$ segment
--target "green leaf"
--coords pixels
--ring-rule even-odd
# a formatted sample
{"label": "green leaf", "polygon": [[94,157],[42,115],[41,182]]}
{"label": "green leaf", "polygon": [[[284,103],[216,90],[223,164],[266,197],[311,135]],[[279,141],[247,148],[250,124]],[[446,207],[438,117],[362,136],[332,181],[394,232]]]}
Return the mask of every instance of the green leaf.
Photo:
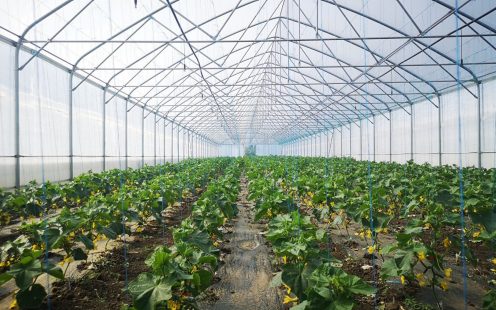
{"label": "green leaf", "polygon": [[13,278],[13,276],[7,273],[4,273],[0,274],[0,286],[7,282],[8,281]]}
{"label": "green leaf", "polygon": [[324,238],[325,234],[326,233],[324,229],[318,229],[316,232],[316,238],[319,242],[320,241]]}
{"label": "green leaf", "polygon": [[87,259],[88,256],[87,255],[81,248],[78,247],[73,249],[71,254],[75,261],[76,260],[83,260]]}
{"label": "green leaf", "polygon": [[149,273],[142,273],[134,280],[129,283],[128,290],[133,297],[135,309],[142,310],[155,310],[155,307],[160,303],[169,300],[172,296],[172,285],[168,283],[162,278]]}
{"label": "green leaf", "polygon": [[483,298],[482,310],[483,309],[485,310],[496,309],[496,291],[495,289],[491,289]]}
{"label": "green leaf", "polygon": [[349,291],[355,294],[367,295],[368,296],[375,294],[376,290],[375,288],[369,285],[363,281],[363,280],[356,276],[348,275],[349,279]]}
{"label": "green leaf", "polygon": [[201,269],[194,273],[197,274],[199,277],[198,289],[203,290],[205,289],[212,284],[213,275],[210,271],[203,269]]}
{"label": "green leaf", "polygon": [[47,295],[45,289],[42,285],[38,284],[33,284],[32,286],[26,289],[19,291],[16,295],[16,299],[18,304],[21,309],[38,309],[41,305],[44,299]]}
{"label": "green leaf", "polygon": [[395,277],[399,275],[399,269],[396,263],[395,259],[391,258],[392,259],[387,259],[383,264],[381,268],[381,277],[384,278]]}
{"label": "green leaf", "polygon": [[331,303],[326,309],[329,310],[352,310],[354,306],[354,303],[352,299],[351,298],[347,298],[343,296],[344,297],[339,297],[333,301]]}
{"label": "green leaf", "polygon": [[310,304],[310,302],[306,300],[303,301],[297,305],[290,308],[292,310],[305,310]]}
{"label": "green leaf", "polygon": [[298,298],[302,298],[303,295],[308,285],[308,277],[311,273],[311,269],[310,271],[304,263],[300,263],[296,264],[289,264],[284,266],[282,273],[282,280],[285,284],[289,286]]}
{"label": "green leaf", "polygon": [[35,277],[42,273],[41,265],[40,261],[30,256],[22,258],[20,262],[12,266],[11,268],[7,273],[11,275],[15,278],[16,284],[21,290],[27,289],[32,283]]}
{"label": "green leaf", "polygon": [[273,277],[270,283],[269,287],[273,288],[274,287],[278,287],[282,285],[283,284],[282,277],[282,272],[277,272]]}
{"label": "green leaf", "polygon": [[495,232],[496,230],[496,208],[493,210],[489,209],[482,211],[477,212],[479,213],[473,213],[473,212],[470,214],[471,218],[475,224],[479,224],[483,225],[486,230],[490,233]]}
{"label": "green leaf", "polygon": [[423,229],[423,227],[406,227],[406,230],[405,228],[404,234],[412,235],[422,233]]}
{"label": "green leaf", "polygon": [[58,279],[64,279],[64,275],[62,269],[58,266],[50,262],[45,263],[42,266],[42,271]]}
{"label": "green leaf", "polygon": [[79,235],[77,239],[78,240],[82,242],[88,250],[94,249],[94,244],[92,240],[88,237],[84,235]]}

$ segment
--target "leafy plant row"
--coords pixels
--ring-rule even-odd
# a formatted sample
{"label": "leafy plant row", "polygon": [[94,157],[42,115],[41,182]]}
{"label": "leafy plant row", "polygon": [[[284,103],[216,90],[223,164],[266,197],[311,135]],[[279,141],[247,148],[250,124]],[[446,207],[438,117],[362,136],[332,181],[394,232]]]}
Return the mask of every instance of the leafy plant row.
{"label": "leafy plant row", "polygon": [[[65,273],[60,266],[65,264],[68,268],[70,262],[87,259],[89,251],[93,249],[99,240],[114,240],[131,233],[131,225],[139,233],[144,225],[151,220],[162,223],[162,212],[168,207],[174,206],[186,194],[204,186],[219,175],[221,168],[228,163],[230,159],[212,159],[184,161],[179,164],[143,168],[143,170],[115,170],[108,174],[105,182],[109,187],[102,190],[96,189],[92,183],[95,179],[91,177],[79,188],[93,189],[77,208],[72,208],[72,204],[63,207],[58,215],[52,217],[23,223],[20,229],[22,233],[17,239],[4,243],[0,248],[0,286],[13,278],[18,288],[16,295],[17,304],[23,309],[36,308],[42,303],[47,294],[44,287],[35,281],[42,275],[46,274],[62,280]],[[49,252],[64,256],[62,261],[58,263],[49,257]],[[115,185],[118,179],[119,186]]]}
{"label": "leafy plant row", "polygon": [[[353,222],[362,227],[356,234],[368,243],[367,254],[377,256],[382,260],[381,276],[382,280],[397,279],[403,284],[411,283],[421,286],[437,287],[447,291],[453,271],[447,263],[448,256],[456,257],[459,264],[464,259],[473,264],[491,264],[490,272],[496,272],[496,258],[478,257],[474,251],[475,245],[493,248],[496,236],[496,171],[491,169],[463,168],[463,183],[455,166],[434,167],[426,164],[420,165],[409,162],[403,165],[395,163],[371,163],[342,158],[281,158],[268,157],[252,159],[251,181],[252,197],[257,200],[257,218],[275,218],[280,214],[291,212],[297,204],[301,212],[311,215],[330,229],[344,228],[347,232]],[[382,245],[380,235],[393,235],[397,241],[390,244]],[[495,306],[494,289],[486,297],[485,304],[489,308]],[[271,175],[270,180],[257,177],[262,175]],[[306,222],[300,218],[295,219],[297,223]],[[488,285],[496,285],[493,279]]]}
{"label": "leafy plant row", "polygon": [[218,262],[219,251],[218,249],[219,241],[222,237],[222,226],[237,214],[236,202],[239,189],[239,179],[240,171],[239,162],[234,162],[225,169],[225,175],[217,180],[211,182],[194,205],[190,216],[181,222],[180,226],[173,230],[173,245],[169,247],[165,245],[157,247],[146,262],[151,271],[140,274],[135,280],[129,283],[128,291],[132,295],[134,303],[132,309],[144,310],[167,309],[184,309],[197,308],[195,298],[205,289],[211,285]]}
{"label": "leafy plant row", "polygon": [[162,174],[165,171],[173,171],[179,168],[182,164],[175,164],[168,163],[158,166],[148,166],[138,169],[132,169],[122,170],[114,169],[98,173],[88,172],[75,177],[72,181],[63,183],[53,183],[48,181],[43,184],[39,184],[35,181],[31,181],[25,186],[12,192],[0,190],[0,225],[8,225],[13,220],[19,219],[22,220],[35,217],[40,217],[46,209],[57,209],[63,207],[77,207],[86,203],[91,196],[100,194],[106,195],[121,187],[122,182],[139,185]]}
{"label": "leafy plant row", "polygon": [[330,256],[329,251],[325,246],[329,237],[328,232],[312,222],[311,217],[300,212],[300,197],[297,191],[286,186],[291,180],[283,176],[276,175],[270,168],[266,169],[255,160],[251,164],[248,174],[250,181],[250,192],[249,199],[256,200],[256,219],[262,219],[269,220],[266,237],[271,244],[282,270],[274,278],[273,285],[283,285],[287,292],[283,303],[295,305],[290,309],[353,309],[355,295],[373,295],[376,290],[358,277],[347,273],[341,269],[342,263],[338,260]]}

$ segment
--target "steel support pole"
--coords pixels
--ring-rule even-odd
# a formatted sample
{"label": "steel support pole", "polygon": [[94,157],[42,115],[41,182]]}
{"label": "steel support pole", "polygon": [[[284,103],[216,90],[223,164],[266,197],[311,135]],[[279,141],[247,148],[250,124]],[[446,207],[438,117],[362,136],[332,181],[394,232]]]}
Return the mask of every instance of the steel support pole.
{"label": "steel support pole", "polygon": [[158,114],[154,113],[154,165],[157,165],[157,115]]}
{"label": "steel support pole", "polygon": [[69,94],[69,110],[68,114],[69,120],[68,119],[69,125],[69,179],[73,181],[74,175],[74,153],[73,134],[74,130],[73,129],[73,102],[72,81],[72,71],[70,71],[69,86],[69,90],[68,88]]}
{"label": "steel support pole", "polygon": [[[329,140],[329,136],[327,133],[326,137],[326,141],[325,156],[327,158],[329,157],[329,153],[331,152],[329,152],[330,146]],[[334,134],[334,132],[331,133]],[[333,139],[330,140],[333,141]]]}
{"label": "steel support pole", "polygon": [[376,115],[373,115],[373,124],[372,122],[373,128],[372,137],[372,141],[373,147],[372,145],[373,156],[373,160],[375,163],[376,159],[376,117],[377,119]]}
{"label": "steel support pole", "polygon": [[186,151],[187,144],[186,133],[184,129],[183,128],[182,135],[182,139],[183,143],[182,144],[182,158],[185,159],[187,158]]}
{"label": "steel support pole", "polygon": [[106,171],[106,102],[106,95],[107,85],[103,90],[103,101],[102,103],[103,107],[102,114],[102,122],[103,134],[102,143],[103,157],[103,161],[102,168],[103,166],[103,171]]}
{"label": "steel support pole", "polygon": [[352,125],[350,122],[349,127],[349,143],[350,141],[349,146],[349,156],[351,159],[352,155]]}
{"label": "steel support pole", "polygon": [[362,122],[363,121],[359,120],[359,142],[360,150],[359,148],[360,152],[360,159],[362,162],[363,158],[363,151],[362,142],[363,144],[362,138],[363,140],[362,133],[363,135],[362,130]]}
{"label": "steel support pole", "polygon": [[391,164],[392,160],[392,149],[393,151],[392,142],[392,113],[393,112],[389,111],[389,161]]}
{"label": "steel support pole", "polygon": [[127,170],[129,166],[128,159],[129,152],[128,149],[128,114],[129,112],[127,111],[129,100],[129,98],[127,98],[125,102],[126,106],[125,117],[124,122],[125,120],[125,137],[124,141],[125,145],[125,151],[124,149],[125,155],[125,169]]}
{"label": "steel support pole", "polygon": [[414,161],[414,112],[413,105],[410,105],[410,160],[413,161]]}
{"label": "steel support pole", "polygon": [[144,127],[145,120],[144,116],[145,110],[146,109],[142,108],[142,118],[141,142],[142,163],[142,167],[144,167],[145,163],[144,154],[145,154],[144,149],[145,151],[144,134]]}
{"label": "steel support pole", "polygon": [[173,140],[174,134],[174,123],[171,122],[171,162],[174,163],[174,138]]}
{"label": "steel support pole", "polygon": [[178,125],[177,127],[177,161],[179,164],[180,160],[179,147],[179,129],[180,129]]}
{"label": "steel support pole", "polygon": [[478,168],[482,168],[482,132],[481,127],[482,125],[481,108],[483,97],[483,93],[481,89],[482,85],[483,84],[479,82],[478,84],[477,82],[477,94],[478,92],[477,101],[477,128],[478,136],[477,134],[478,139],[477,144],[477,162]]}
{"label": "steel support pole", "polygon": [[440,95],[437,96],[438,100],[438,152],[439,150],[438,157],[439,155],[438,160],[439,166],[443,165],[442,164],[442,108],[441,99]]}
{"label": "steel support pole", "polygon": [[20,188],[21,179],[20,172],[20,164],[21,166],[20,159],[21,155],[20,154],[20,79],[19,62],[20,44],[16,44],[16,50],[14,64],[14,83],[15,91],[14,89],[15,95],[15,187]]}
{"label": "steel support pole", "polygon": [[166,121],[164,117],[163,119],[163,164],[167,163],[166,162]]}

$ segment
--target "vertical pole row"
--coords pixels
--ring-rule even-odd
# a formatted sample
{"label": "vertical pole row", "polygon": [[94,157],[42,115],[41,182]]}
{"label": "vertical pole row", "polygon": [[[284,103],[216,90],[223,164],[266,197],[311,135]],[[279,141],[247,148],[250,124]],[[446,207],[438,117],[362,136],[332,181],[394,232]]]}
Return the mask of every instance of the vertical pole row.
{"label": "vertical pole row", "polygon": [[144,154],[144,148],[145,150],[144,143],[144,127],[145,119],[145,108],[142,108],[142,118],[141,143],[142,162],[142,166],[143,168],[145,163]]}
{"label": "vertical pole row", "polygon": [[103,99],[102,103],[103,107],[102,114],[102,122],[103,134],[102,141],[103,159],[103,164],[102,162],[103,171],[106,171],[106,101],[106,95],[107,85],[103,90]]}
{"label": "vertical pole row", "polygon": [[164,137],[163,135],[164,143],[164,149],[161,151],[164,152],[163,156],[164,160],[163,163],[165,166],[166,161],[167,163],[167,158],[165,156],[165,149],[167,146],[167,144],[165,142],[165,127],[167,127],[167,125],[165,123],[165,118],[163,119],[164,121]]}
{"label": "vertical pole row", "polygon": [[174,163],[174,124],[175,123],[171,122],[171,162]]}
{"label": "vertical pole row", "polygon": [[414,111],[412,103],[410,106],[410,160],[414,160],[414,119]]}
{"label": "vertical pole row", "polygon": [[124,153],[125,151],[125,169],[128,169],[129,167],[128,159],[129,155],[128,146],[128,108],[129,98],[126,99],[125,108],[125,137],[124,141],[125,147]]}
{"label": "vertical pole row", "polygon": [[481,115],[481,114],[482,93],[481,89],[482,85],[479,81],[477,84],[477,94],[478,92],[477,101],[477,133],[478,131],[477,138],[478,138],[477,145],[477,164],[478,168],[482,168],[482,139],[481,120],[482,122]]}
{"label": "vertical pole row", "polygon": [[154,165],[158,164],[157,163],[157,115],[158,114],[154,113]]}
{"label": "vertical pole row", "polygon": [[20,97],[20,93],[19,62],[20,44],[16,44],[16,49],[14,65],[14,70],[15,92],[15,187],[20,189],[20,155]]}
{"label": "vertical pole row", "polygon": [[441,98],[438,94],[437,99],[438,97],[438,145],[439,155],[438,153],[439,159],[438,157],[439,166],[443,165],[442,164],[442,107]]}
{"label": "vertical pole row", "polygon": [[349,157],[352,157],[352,125],[350,122],[349,127]]}
{"label": "vertical pole row", "polygon": [[373,160],[375,163],[376,159],[376,117],[374,114],[373,119],[373,131],[372,133],[373,145],[372,149],[373,153]]}
{"label": "vertical pole row", "polygon": [[392,153],[393,149],[392,142],[392,120],[392,113],[393,112],[389,111],[389,149],[390,147],[389,154],[389,161],[391,164],[392,160]]}
{"label": "vertical pole row", "polygon": [[74,151],[73,146],[74,148],[73,141],[73,98],[72,83],[73,71],[70,71],[69,84],[69,90],[68,88],[69,94],[69,113],[68,117],[69,125],[69,180],[73,180],[74,176]]}
{"label": "vertical pole row", "polygon": [[176,141],[177,145],[177,161],[179,164],[180,159],[179,148],[179,126],[177,126],[177,143]]}
{"label": "vertical pole row", "polygon": [[363,160],[363,156],[362,139],[363,139],[362,134],[363,136],[362,127],[362,122],[363,121],[359,120],[359,139],[360,155],[360,160]]}

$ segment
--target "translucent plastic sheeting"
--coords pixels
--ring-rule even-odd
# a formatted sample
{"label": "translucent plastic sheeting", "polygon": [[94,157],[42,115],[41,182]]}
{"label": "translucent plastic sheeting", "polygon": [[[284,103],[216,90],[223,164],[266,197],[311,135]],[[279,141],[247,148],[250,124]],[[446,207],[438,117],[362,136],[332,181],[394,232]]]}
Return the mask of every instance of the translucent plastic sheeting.
{"label": "translucent plastic sheeting", "polygon": [[12,187],[15,183],[15,136],[14,134],[15,130],[14,79],[14,65],[12,60],[14,56],[15,48],[5,44],[0,44],[0,134],[0,176],[0,187]]}
{"label": "translucent plastic sheeting", "polygon": [[120,98],[114,98],[105,105],[105,145],[104,143],[105,151],[105,169],[125,169],[125,141],[126,137],[125,128],[126,101]]}
{"label": "translucent plastic sheeting", "polygon": [[280,155],[281,153],[282,147],[279,145],[263,145],[259,144],[261,145],[256,145],[256,154],[260,156],[269,155]]}
{"label": "translucent plastic sheeting", "polygon": [[[476,85],[468,85],[467,87],[441,94],[439,102],[437,97],[430,97],[431,101],[425,100],[416,103],[409,107],[392,111],[384,116],[380,115],[371,118],[375,126],[370,125],[368,133],[366,129],[368,120],[361,120],[362,144],[361,151],[359,138],[360,126],[356,123],[350,124],[330,130],[342,138],[343,145],[333,144],[335,151],[330,154],[336,156],[350,156],[349,149],[351,140],[351,157],[366,160],[368,152],[367,146],[370,145],[370,153],[375,155],[375,161],[392,161],[403,163],[412,159],[418,163],[428,163],[436,165],[440,163],[450,165],[459,163],[458,116],[458,102],[460,102],[461,127],[461,157],[463,166],[479,166],[479,114],[478,105],[480,99],[480,132],[481,167],[496,167],[496,98],[492,90],[496,85],[496,80],[489,80],[480,83],[480,97],[479,101],[473,94],[479,94]],[[306,142],[314,140],[313,136],[298,142],[301,148],[296,151],[296,155],[305,154],[307,146]],[[437,106],[440,101],[441,115]],[[375,131],[375,141],[373,135],[371,131]],[[350,125],[352,135],[350,140]]]}
{"label": "translucent plastic sheeting", "polygon": [[144,161],[145,165],[153,165],[155,158],[155,119],[153,113],[144,118]]}
{"label": "translucent plastic sheeting", "polygon": [[362,146],[361,147],[361,155],[362,153],[361,160],[374,160],[375,151],[374,148],[374,123],[368,120],[370,119],[360,120],[361,142]]}
{"label": "translucent plastic sheeting", "polygon": [[164,137],[165,133],[165,122],[163,118],[160,118],[156,121],[155,126],[155,141],[156,162],[153,164],[163,164],[165,161],[165,141]]}
{"label": "translucent plastic sheeting", "polygon": [[[94,172],[100,172],[103,168],[103,90],[97,86],[87,83],[83,83],[73,94],[73,134],[74,156],[74,174],[77,175],[90,170]],[[76,83],[80,80],[75,79]]]}
{"label": "translucent plastic sheeting", "polygon": [[346,126],[341,127],[342,133],[342,144],[343,156],[346,156],[351,157],[351,145],[350,140],[351,142],[351,136],[350,136],[352,128],[353,127],[352,124],[349,124]]}
{"label": "translucent plastic sheeting", "polygon": [[[477,110],[477,99],[473,97],[470,93],[465,90],[448,92],[441,97],[441,125],[442,157],[442,164],[454,164],[458,165],[459,161],[459,141],[458,126],[461,126],[461,140],[462,164],[465,166],[477,166],[478,155],[477,153],[478,133]],[[461,124],[458,121],[458,102],[460,101]],[[476,87],[468,87],[473,93],[477,93]]]}
{"label": "translucent plastic sheeting", "polygon": [[430,102],[425,101],[417,104],[413,105],[413,129],[414,161],[418,163],[429,163],[435,165],[439,164],[439,131],[438,108]]}
{"label": "translucent plastic sheeting", "polygon": [[172,141],[173,143],[171,132],[173,129],[173,127],[170,122],[166,122],[165,133],[165,139],[164,137],[165,145],[165,160],[168,162],[172,162],[173,148]]}
{"label": "translucent plastic sheeting", "polygon": [[138,168],[142,166],[142,143],[141,145],[142,135],[143,109],[142,108],[131,103],[128,103],[128,107],[127,124],[128,124],[127,131],[128,143],[127,141],[128,161],[128,167],[134,168]]}
{"label": "translucent plastic sheeting", "polygon": [[359,122],[354,122],[350,124],[350,131],[351,135],[350,140],[351,150],[351,154],[350,156],[356,159],[361,159],[361,147],[360,145],[361,141],[360,137],[361,133],[360,126]]}
{"label": "translucent plastic sheeting", "polygon": [[[44,45],[43,54],[71,68],[76,65],[76,72],[139,102],[220,143],[245,143],[254,138],[265,140],[257,144],[287,142],[307,135],[402,107],[408,108],[410,103],[457,86],[456,75],[453,1],[405,0],[400,2],[392,0],[364,4],[363,0],[331,1],[200,1],[170,1],[181,25],[196,53],[191,53],[172,14],[172,10],[163,1],[139,0],[136,9],[131,1],[116,4],[115,1],[73,1],[64,6],[64,1],[4,0],[0,9],[0,34],[15,41],[33,21],[53,12],[27,33],[22,45],[37,50]],[[459,78],[465,82],[485,78],[495,72],[494,1],[466,1],[460,8],[459,20],[462,28],[463,62]],[[200,74],[196,57],[203,68],[204,78]],[[399,154],[397,159],[403,161],[405,157]],[[320,112],[311,117],[312,111]]]}
{"label": "translucent plastic sheeting", "polygon": [[487,167],[496,167],[496,91],[496,80],[492,80],[481,85],[482,96],[481,113],[481,132],[482,152],[481,156],[482,162],[482,166]]}
{"label": "translucent plastic sheeting", "polygon": [[386,116],[380,115],[374,117],[375,131],[375,160],[378,161],[389,162],[390,160],[391,149],[390,146],[390,121],[385,117],[390,115],[386,114]]}
{"label": "translucent plastic sheeting", "polygon": [[[19,139],[21,159],[21,184],[32,180],[42,181],[43,174],[46,180],[69,180],[69,95],[68,91],[69,79],[68,73],[50,64],[39,59],[34,59],[32,65],[25,68],[19,73],[21,82],[19,87],[20,105],[20,135]],[[21,51],[20,59],[25,61],[30,55]],[[43,166],[39,165],[42,160]]]}

